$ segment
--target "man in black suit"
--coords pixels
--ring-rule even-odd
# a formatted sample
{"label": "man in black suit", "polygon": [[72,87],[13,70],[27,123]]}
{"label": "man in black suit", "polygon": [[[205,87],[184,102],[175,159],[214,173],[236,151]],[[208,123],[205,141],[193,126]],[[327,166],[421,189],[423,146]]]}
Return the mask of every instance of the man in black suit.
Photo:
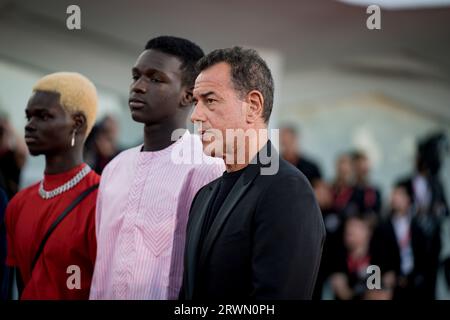
{"label": "man in black suit", "polygon": [[219,178],[202,188],[197,194],[191,206],[186,242],[184,280],[180,298],[188,300],[251,299],[311,299],[320,262],[325,230],[320,210],[308,181],[298,169],[281,159],[268,139],[267,126],[273,103],[273,81],[269,68],[256,51],[236,48],[215,50],[200,61],[198,65],[200,73],[196,80],[194,91],[195,109],[190,119],[199,127],[205,153],[217,157],[223,157],[227,171]]}

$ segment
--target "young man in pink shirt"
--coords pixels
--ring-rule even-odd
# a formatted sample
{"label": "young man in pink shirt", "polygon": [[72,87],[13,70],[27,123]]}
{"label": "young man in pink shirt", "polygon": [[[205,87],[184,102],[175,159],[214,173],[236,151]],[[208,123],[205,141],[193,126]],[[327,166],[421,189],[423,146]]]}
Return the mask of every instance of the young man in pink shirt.
{"label": "young man in pink shirt", "polygon": [[[121,153],[104,169],[100,185],[97,205],[96,228],[98,251],[90,295],[90,299],[177,299],[182,282],[185,235],[188,213],[195,194],[201,187],[220,176],[225,168],[222,161],[213,161],[201,153],[202,145],[198,136],[192,135],[186,130],[176,142],[172,137],[175,130],[186,127],[187,119],[192,107],[192,91],[196,74],[195,64],[204,55],[202,50],[192,42],[180,38],[164,36],[150,40],[133,68],[129,102],[132,118],[137,122],[144,124],[144,144]],[[199,151],[203,161],[177,161],[178,150]]]}

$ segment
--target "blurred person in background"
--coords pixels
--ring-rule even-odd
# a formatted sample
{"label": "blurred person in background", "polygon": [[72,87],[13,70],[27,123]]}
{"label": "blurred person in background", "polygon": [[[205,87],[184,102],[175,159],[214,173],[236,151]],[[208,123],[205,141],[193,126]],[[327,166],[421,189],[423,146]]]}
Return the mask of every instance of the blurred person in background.
{"label": "blurred person in background", "polygon": [[96,252],[95,225],[95,209],[99,177],[83,160],[83,149],[85,140],[95,122],[97,111],[97,92],[93,83],[81,74],[69,72],[58,72],[46,76],[37,81],[25,110],[27,121],[25,128],[25,140],[31,155],[36,156],[45,155],[45,168],[43,180],[19,191],[8,204],[5,221],[7,234],[7,265],[12,268],[16,268],[16,280],[20,299],[69,300],[88,299]]}
{"label": "blurred person in background", "polygon": [[[427,253],[427,279],[425,288],[428,297],[434,297],[437,274],[440,262],[443,262],[445,268],[446,274],[450,277],[449,271],[446,270],[450,265],[450,260],[443,255],[440,259],[442,247],[445,251],[449,244],[450,240],[446,235],[446,229],[441,227],[445,221],[449,219],[449,209],[447,200],[445,196],[445,191],[440,176],[440,171],[442,164],[444,155],[449,153],[449,146],[448,139],[443,132],[438,132],[427,135],[418,142],[415,167],[415,171],[412,176],[405,179],[405,183],[410,191],[417,224],[424,236],[423,242]],[[441,229],[443,233],[441,236]]]}
{"label": "blurred person in background", "polygon": [[326,230],[326,238],[323,246],[322,257],[313,297],[314,300],[320,300],[322,296],[322,292],[324,284],[330,274],[332,265],[335,260],[336,252],[341,249],[340,245],[342,244],[342,234],[341,230],[343,221],[342,217],[334,210],[334,203],[332,187],[328,183],[323,180],[316,180],[313,187],[315,194],[317,200],[322,213]]}
{"label": "blurred person in background", "polygon": [[446,136],[442,133],[436,133],[426,137],[418,143],[416,162],[416,170],[412,177],[409,178],[407,182],[413,190],[413,200],[418,214],[423,214],[432,217],[441,218],[449,215],[449,209],[447,200],[445,197],[445,191],[439,176],[444,154],[449,151],[448,141]]}
{"label": "blurred person in background", "polygon": [[441,247],[440,260],[442,264],[442,271],[444,276],[443,293],[440,293],[438,299],[450,299],[450,217],[446,217],[441,227],[442,230],[441,235]]}
{"label": "blurred person in background", "polygon": [[367,277],[368,279],[367,267],[371,265],[370,244],[373,226],[367,218],[362,215],[354,215],[347,218],[344,228],[344,246],[342,251],[338,253],[331,267],[330,284],[336,299],[339,300],[360,300],[366,298],[367,290]]}
{"label": "blurred person in background", "polygon": [[351,155],[347,153],[342,153],[344,154],[339,155],[336,162],[336,174],[335,179],[332,186],[334,201],[333,202],[333,206],[336,212],[337,212],[343,217],[348,213],[354,191],[354,174],[352,160]]}
{"label": "blurred person in background", "polygon": [[10,284],[9,269],[6,265],[6,253],[7,249],[6,238],[6,227],[4,221],[4,217],[6,208],[8,201],[7,196],[5,191],[0,187],[0,301],[8,300],[8,296]]}
{"label": "blurred person in background", "polygon": [[[380,267],[383,275],[383,282],[387,288],[392,288],[393,299],[407,300],[410,299],[431,299],[435,296],[433,292],[435,279],[434,273],[437,266],[432,260],[436,253],[429,252],[426,247],[427,243],[426,237],[417,221],[412,204],[412,190],[406,181],[399,181],[394,187],[391,195],[389,215],[386,220],[382,222],[375,232],[372,244],[372,262]],[[435,238],[435,242],[439,239]]]}
{"label": "blurred person in background", "polygon": [[315,181],[321,179],[322,177],[321,171],[316,163],[305,157],[299,148],[299,144],[297,130],[292,126],[285,126],[280,129],[280,154],[284,159],[292,164],[300,170],[307,178],[312,186]]}
{"label": "blurred person in background", "polygon": [[354,190],[350,201],[353,208],[349,209],[371,217],[371,218],[375,220],[380,216],[381,210],[381,194],[378,188],[372,185],[370,181],[370,171],[371,167],[369,158],[363,151],[355,151],[352,155],[352,161],[354,173]]}
{"label": "blurred person in background", "polygon": [[85,151],[85,158],[87,163],[89,163],[96,173],[100,175],[102,174],[103,170],[106,166],[114,157],[120,153],[120,149],[118,143],[118,133],[119,129],[117,121],[112,115],[107,115],[98,123],[94,127],[86,142]]}
{"label": "blurred person in background", "polygon": [[12,127],[10,122],[5,114],[0,114],[0,185],[5,191],[10,200],[18,191],[21,171],[25,163],[28,152],[23,138],[18,135]]}
{"label": "blurred person in background", "polygon": [[324,180],[319,180],[315,182],[314,189],[318,202],[322,212],[327,233],[323,251],[322,259],[317,282],[314,294],[314,299],[320,299],[323,287],[327,280],[340,258],[340,254],[344,251],[343,240],[343,229],[351,199],[353,194],[353,169],[351,157],[346,153],[339,155],[336,161],[336,173],[334,181],[331,185],[327,184]]}

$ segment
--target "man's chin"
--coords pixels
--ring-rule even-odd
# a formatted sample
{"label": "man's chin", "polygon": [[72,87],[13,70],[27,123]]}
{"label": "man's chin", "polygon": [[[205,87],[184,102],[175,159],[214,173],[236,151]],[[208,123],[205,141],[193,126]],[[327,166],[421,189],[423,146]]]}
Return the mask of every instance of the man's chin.
{"label": "man's chin", "polygon": [[212,157],[216,157],[215,152],[214,150],[206,150],[204,149],[203,151],[206,156]]}
{"label": "man's chin", "polygon": [[152,115],[149,111],[148,109],[146,113],[145,110],[132,110],[131,113],[132,120],[138,123],[146,124],[148,125],[157,124],[163,121],[165,119],[163,118],[158,116]]}
{"label": "man's chin", "polygon": [[208,156],[222,158],[222,154],[223,154],[214,142],[202,140],[203,148],[203,153]]}
{"label": "man's chin", "polygon": [[131,118],[132,116],[133,121],[140,123],[147,123],[148,121],[149,120],[145,118],[141,113],[132,111],[131,114]]}
{"label": "man's chin", "polygon": [[211,142],[202,140],[201,143],[202,141],[203,152],[205,155],[213,157],[214,150],[210,150],[212,149],[208,146],[212,143]]}
{"label": "man's chin", "polygon": [[29,152],[30,155],[33,156],[38,156],[43,154],[45,153],[41,151],[43,150],[40,150],[32,148],[28,148]]}

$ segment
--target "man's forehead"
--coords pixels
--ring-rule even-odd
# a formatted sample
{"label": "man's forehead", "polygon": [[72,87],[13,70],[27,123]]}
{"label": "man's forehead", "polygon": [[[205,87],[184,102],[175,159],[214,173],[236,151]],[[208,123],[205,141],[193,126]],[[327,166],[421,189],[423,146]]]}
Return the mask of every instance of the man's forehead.
{"label": "man's forehead", "polygon": [[180,59],[172,55],[153,49],[149,49],[142,52],[138,58],[136,62],[134,67],[140,69],[144,72],[146,69],[150,69],[159,70],[164,72],[168,72],[179,73],[180,71],[181,63]]}
{"label": "man's forehead", "polygon": [[231,81],[230,80],[230,68],[228,64],[224,63],[219,63],[208,68],[202,71],[198,76],[195,82],[194,89],[194,94],[202,94],[207,90],[214,89],[218,90],[230,88]]}
{"label": "man's forehead", "polygon": [[205,80],[201,80],[195,82],[194,90],[193,91],[194,95],[202,95],[208,92],[215,92],[220,90],[225,89],[225,85],[223,83],[214,81]]}
{"label": "man's forehead", "polygon": [[59,93],[55,92],[45,91],[35,91],[30,98],[27,105],[28,108],[35,107],[43,108],[48,109],[56,107],[59,105],[59,100],[60,96]]}

